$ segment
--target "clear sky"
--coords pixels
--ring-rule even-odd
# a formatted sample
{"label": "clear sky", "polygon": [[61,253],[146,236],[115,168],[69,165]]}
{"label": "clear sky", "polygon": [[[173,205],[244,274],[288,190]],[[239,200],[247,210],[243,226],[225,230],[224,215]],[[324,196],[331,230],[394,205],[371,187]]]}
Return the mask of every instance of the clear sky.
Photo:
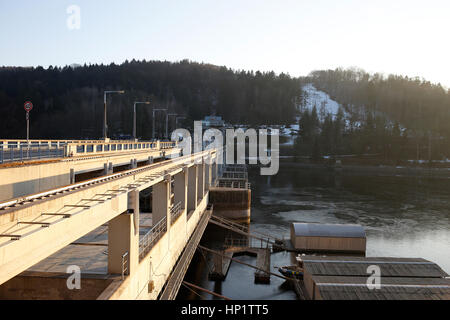
{"label": "clear sky", "polygon": [[[259,70],[273,70],[277,72],[287,72],[294,76],[305,75],[317,69],[358,66],[370,72],[392,73],[423,77],[450,87],[450,0],[221,0],[0,0],[0,65],[10,66],[65,65],[75,63],[120,63],[128,59],[165,60],[176,61],[184,59],[227,66],[236,69]],[[66,8],[76,4],[80,9],[80,29],[69,30],[67,22],[69,15]]]}

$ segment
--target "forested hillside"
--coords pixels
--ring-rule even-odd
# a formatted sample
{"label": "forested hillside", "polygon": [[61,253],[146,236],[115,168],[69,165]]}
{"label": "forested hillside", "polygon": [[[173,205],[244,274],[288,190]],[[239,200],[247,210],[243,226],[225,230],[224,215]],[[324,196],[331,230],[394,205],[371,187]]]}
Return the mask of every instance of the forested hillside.
{"label": "forested hillside", "polygon": [[138,136],[145,139],[151,138],[152,108],[168,108],[170,112],[186,116],[186,126],[206,115],[219,115],[232,124],[266,125],[293,124],[299,115],[299,135],[296,141],[297,154],[318,159],[324,155],[374,154],[386,160],[429,159],[441,160],[450,157],[450,94],[447,88],[423,80],[391,75],[370,74],[359,69],[315,71],[305,78],[293,78],[285,74],[238,71],[212,65],[183,61],[175,63],[158,61],[132,61],[117,65],[88,65],[76,67],[23,68],[5,67],[0,69],[0,137],[5,138],[25,137],[25,113],[23,109],[23,102],[30,99],[34,105],[31,115],[31,138],[98,138],[102,137],[103,113],[103,90],[126,90],[124,95],[112,95],[108,97],[108,112],[109,136],[131,135],[132,131],[133,102],[151,100],[151,106],[138,105],[137,130]]}
{"label": "forested hillside", "polygon": [[362,70],[352,69],[345,70],[337,69],[338,70],[316,71],[311,73],[310,78],[317,88],[325,91],[345,107],[347,111],[367,115],[370,111],[373,115],[382,113],[393,122],[398,122],[405,127],[417,132],[430,131],[439,134],[450,135],[450,92],[439,84],[437,85],[421,79],[392,75],[385,77],[379,74],[372,75]]}
{"label": "forested hillside", "polygon": [[[293,123],[296,111],[296,103],[301,97],[301,89],[300,80],[284,74],[238,71],[216,66],[185,61],[176,63],[155,61],[132,61],[117,65],[91,65],[78,67],[50,68],[16,68],[10,67],[0,68],[0,137],[5,138],[25,137],[25,114],[22,103],[30,99],[34,105],[31,115],[31,138],[98,138],[102,136],[103,113],[103,90],[126,90],[125,95],[113,95],[108,97],[108,113],[109,135],[131,134],[133,102],[151,99],[153,108],[165,108],[187,117],[186,124],[212,114],[223,116],[226,121],[231,123],[264,124],[276,124]],[[151,108],[140,105],[138,109],[137,135],[144,138],[151,138]]]}
{"label": "forested hillside", "polygon": [[[401,159],[431,159],[440,160],[450,157],[450,91],[438,84],[432,84],[424,80],[393,75],[385,76],[378,74],[373,75],[357,69],[313,71],[307,79],[314,87],[327,93],[330,97],[341,105],[341,111],[336,115],[329,115],[320,122],[318,114],[320,106],[304,111],[301,116],[300,125],[303,129],[298,140],[298,150],[300,154],[313,156],[341,154],[378,154],[381,158],[397,161]],[[304,99],[308,99],[306,93]]]}

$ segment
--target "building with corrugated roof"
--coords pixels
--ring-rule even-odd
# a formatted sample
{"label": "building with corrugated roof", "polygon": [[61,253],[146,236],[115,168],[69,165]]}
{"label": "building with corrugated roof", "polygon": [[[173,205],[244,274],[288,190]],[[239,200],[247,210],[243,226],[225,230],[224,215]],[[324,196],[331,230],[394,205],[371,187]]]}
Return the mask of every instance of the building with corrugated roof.
{"label": "building with corrugated roof", "polygon": [[[425,259],[405,258],[351,257],[321,256],[304,256],[298,258],[304,270],[304,277],[303,281],[308,297],[313,300],[412,300],[421,299],[446,300],[450,299],[450,281],[447,274],[436,264]],[[380,288],[370,288],[375,283],[369,277],[373,276],[373,266],[378,267],[380,272]]]}
{"label": "building with corrugated roof", "polygon": [[365,230],[361,225],[341,224],[328,224],[306,223],[292,223],[291,228],[291,242],[295,251],[310,253],[339,253],[365,255],[366,249],[366,235]]}

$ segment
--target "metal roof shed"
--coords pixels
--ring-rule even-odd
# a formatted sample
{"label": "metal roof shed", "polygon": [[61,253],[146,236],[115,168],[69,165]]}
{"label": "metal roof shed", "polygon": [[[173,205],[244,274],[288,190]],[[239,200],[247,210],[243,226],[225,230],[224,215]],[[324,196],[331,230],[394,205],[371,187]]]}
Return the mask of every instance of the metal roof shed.
{"label": "metal roof shed", "polygon": [[311,253],[341,253],[365,255],[366,249],[366,234],[364,228],[360,225],[334,224],[300,223],[292,223],[291,228],[291,241],[296,251]]}
{"label": "metal roof shed", "polygon": [[[308,297],[314,300],[387,300],[442,299],[448,300],[450,296],[450,280],[447,273],[436,264],[430,261],[420,258],[367,257],[331,256],[300,256],[304,269],[304,277],[303,281]],[[379,267],[381,278],[380,287],[375,289],[369,287],[371,272],[367,271],[374,266]]]}

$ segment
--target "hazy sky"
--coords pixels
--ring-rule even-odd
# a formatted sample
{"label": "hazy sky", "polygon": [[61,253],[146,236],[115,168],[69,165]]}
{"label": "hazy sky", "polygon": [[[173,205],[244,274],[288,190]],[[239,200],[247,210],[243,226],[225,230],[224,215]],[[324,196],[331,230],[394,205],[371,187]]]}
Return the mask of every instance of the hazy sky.
{"label": "hazy sky", "polygon": [[[0,65],[31,66],[65,65],[75,63],[120,63],[128,59],[165,60],[176,61],[184,59],[227,66],[235,69],[270,70],[289,73],[296,76],[305,75],[316,69],[357,66],[371,72],[394,73],[421,77],[450,86],[450,0],[442,0],[227,0],[35,0],[0,0]],[[80,29],[69,30],[67,7],[77,5],[80,9]]]}

